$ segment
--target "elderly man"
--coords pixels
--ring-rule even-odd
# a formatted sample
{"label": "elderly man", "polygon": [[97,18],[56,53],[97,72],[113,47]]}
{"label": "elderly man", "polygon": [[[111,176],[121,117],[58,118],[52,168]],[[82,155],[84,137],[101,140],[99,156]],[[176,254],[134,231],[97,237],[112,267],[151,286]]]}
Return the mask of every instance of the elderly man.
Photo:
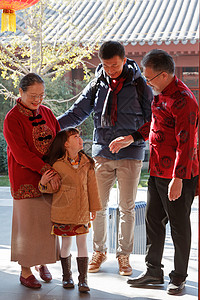
{"label": "elderly man", "polygon": [[163,253],[165,238],[165,228],[168,220],[171,228],[171,233],[174,245],[174,270],[169,274],[170,280],[167,290],[168,294],[179,294],[185,286],[191,242],[190,212],[195,193],[195,189],[198,178],[197,138],[198,114],[198,105],[194,96],[187,86],[174,75],[175,71],[175,66],[172,58],[169,54],[162,50],[152,50],[143,57],[142,64],[147,83],[153,89],[155,94],[152,106],[152,117],[151,122],[145,124],[136,132],[130,135],[120,137],[111,142],[110,147],[112,153],[120,153],[121,149],[141,139],[145,140],[149,138],[150,152],[150,176],[148,184],[146,217],[147,249],[145,261],[146,261],[147,270],[137,278],[129,279],[128,284],[135,286],[139,286],[149,284],[164,284],[163,267],[161,263]]}

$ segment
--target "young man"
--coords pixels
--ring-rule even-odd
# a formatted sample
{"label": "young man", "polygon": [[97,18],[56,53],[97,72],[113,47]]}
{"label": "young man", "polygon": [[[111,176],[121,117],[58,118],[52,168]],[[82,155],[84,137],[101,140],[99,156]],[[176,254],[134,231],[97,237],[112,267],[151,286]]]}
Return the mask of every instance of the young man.
{"label": "young man", "polygon": [[136,133],[115,139],[110,145],[110,150],[114,153],[118,153],[119,150],[140,139],[147,140],[149,137],[150,153],[150,176],[148,184],[146,218],[147,244],[146,262],[147,270],[137,278],[129,279],[128,283],[134,286],[149,284],[164,284],[163,267],[161,263],[163,253],[165,238],[165,228],[168,221],[170,222],[171,232],[175,250],[174,257],[174,270],[169,274],[170,280],[167,290],[168,294],[178,294],[184,288],[187,272],[191,241],[190,212],[195,193],[195,189],[198,178],[198,165],[197,149],[198,105],[194,96],[187,86],[174,75],[175,71],[175,66],[172,58],[169,54],[162,50],[153,50],[146,54],[142,61],[147,84],[151,86],[155,94],[152,106],[152,120],[140,128]]}
{"label": "young man", "polygon": [[120,216],[118,247],[116,255],[119,263],[119,273],[122,275],[131,275],[132,269],[129,263],[129,256],[133,249],[134,219],[134,210],[137,188],[144,155],[144,141],[140,141],[131,145],[117,154],[112,154],[109,149],[109,143],[115,138],[135,131],[151,118],[151,110],[152,92],[143,79],[138,65],[132,60],[126,58],[124,48],[120,43],[113,41],[108,41],[101,45],[99,52],[99,57],[102,63],[97,67],[96,74],[96,91],[94,96],[94,82],[91,82],[84,90],[82,94],[72,107],[63,115],[58,118],[61,128],[79,125],[94,111],[94,128],[92,154],[95,160],[98,186],[103,207],[102,211],[97,212],[97,216],[93,224],[93,243],[94,251],[92,259],[89,264],[89,272],[98,272],[102,263],[106,260],[106,254],[107,250],[106,243],[107,235],[106,212],[110,192],[116,179],[118,180],[120,198],[119,202]]}

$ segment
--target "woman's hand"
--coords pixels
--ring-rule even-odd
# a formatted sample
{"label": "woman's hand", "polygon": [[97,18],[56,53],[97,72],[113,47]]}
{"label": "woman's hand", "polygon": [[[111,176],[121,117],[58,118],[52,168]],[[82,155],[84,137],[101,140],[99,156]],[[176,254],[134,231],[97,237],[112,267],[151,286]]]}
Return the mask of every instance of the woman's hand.
{"label": "woman's hand", "polygon": [[55,172],[54,171],[50,169],[51,170],[47,170],[42,176],[40,181],[43,186],[44,186],[55,176]]}
{"label": "woman's hand", "polygon": [[54,191],[58,191],[60,187],[61,183],[61,179],[58,173],[56,175],[54,171],[54,175],[53,177],[50,181],[50,183],[52,187],[52,188]]}
{"label": "woman's hand", "polygon": [[90,220],[93,221],[96,217],[96,210],[95,212],[91,212],[90,215]]}
{"label": "woman's hand", "polygon": [[115,139],[109,144],[110,151],[113,153],[118,153],[120,149],[124,148],[128,146],[132,143],[134,142],[134,140],[132,136],[130,135],[126,136],[122,136]]}
{"label": "woman's hand", "polygon": [[170,182],[168,188],[168,197],[170,201],[174,201],[180,197],[182,192],[182,179],[178,178],[173,178]]}

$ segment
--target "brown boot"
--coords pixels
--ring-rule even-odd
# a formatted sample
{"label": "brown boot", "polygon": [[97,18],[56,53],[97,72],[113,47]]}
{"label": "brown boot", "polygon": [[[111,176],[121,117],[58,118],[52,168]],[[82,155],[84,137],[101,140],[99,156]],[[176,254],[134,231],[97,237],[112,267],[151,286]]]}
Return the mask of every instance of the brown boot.
{"label": "brown boot", "polygon": [[63,272],[63,287],[66,288],[74,288],[74,283],[72,278],[71,265],[71,255],[67,256],[69,257],[64,258],[60,257],[61,261],[62,268]]}
{"label": "brown boot", "polygon": [[78,278],[79,282],[78,284],[79,288],[79,292],[86,292],[90,291],[90,289],[87,284],[87,279],[88,263],[88,257],[77,257],[77,262],[79,275]]}

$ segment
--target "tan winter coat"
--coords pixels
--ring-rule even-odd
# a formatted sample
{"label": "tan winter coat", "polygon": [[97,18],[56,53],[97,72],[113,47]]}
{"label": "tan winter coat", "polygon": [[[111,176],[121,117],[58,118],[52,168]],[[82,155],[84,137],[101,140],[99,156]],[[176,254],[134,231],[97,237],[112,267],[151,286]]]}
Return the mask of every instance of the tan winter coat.
{"label": "tan winter coat", "polygon": [[[77,169],[72,166],[68,160],[61,159],[54,163],[53,168],[58,172],[62,179],[62,182],[59,190],[53,194],[52,206],[51,213],[51,218],[52,222],[63,224],[87,224],[90,219],[90,212],[94,212],[102,209],[101,201],[99,196],[95,173],[94,169],[91,165],[91,163],[85,154],[81,154],[81,159],[79,165]],[[41,191],[47,193],[51,193],[53,192],[50,184],[47,184],[47,189]]]}

